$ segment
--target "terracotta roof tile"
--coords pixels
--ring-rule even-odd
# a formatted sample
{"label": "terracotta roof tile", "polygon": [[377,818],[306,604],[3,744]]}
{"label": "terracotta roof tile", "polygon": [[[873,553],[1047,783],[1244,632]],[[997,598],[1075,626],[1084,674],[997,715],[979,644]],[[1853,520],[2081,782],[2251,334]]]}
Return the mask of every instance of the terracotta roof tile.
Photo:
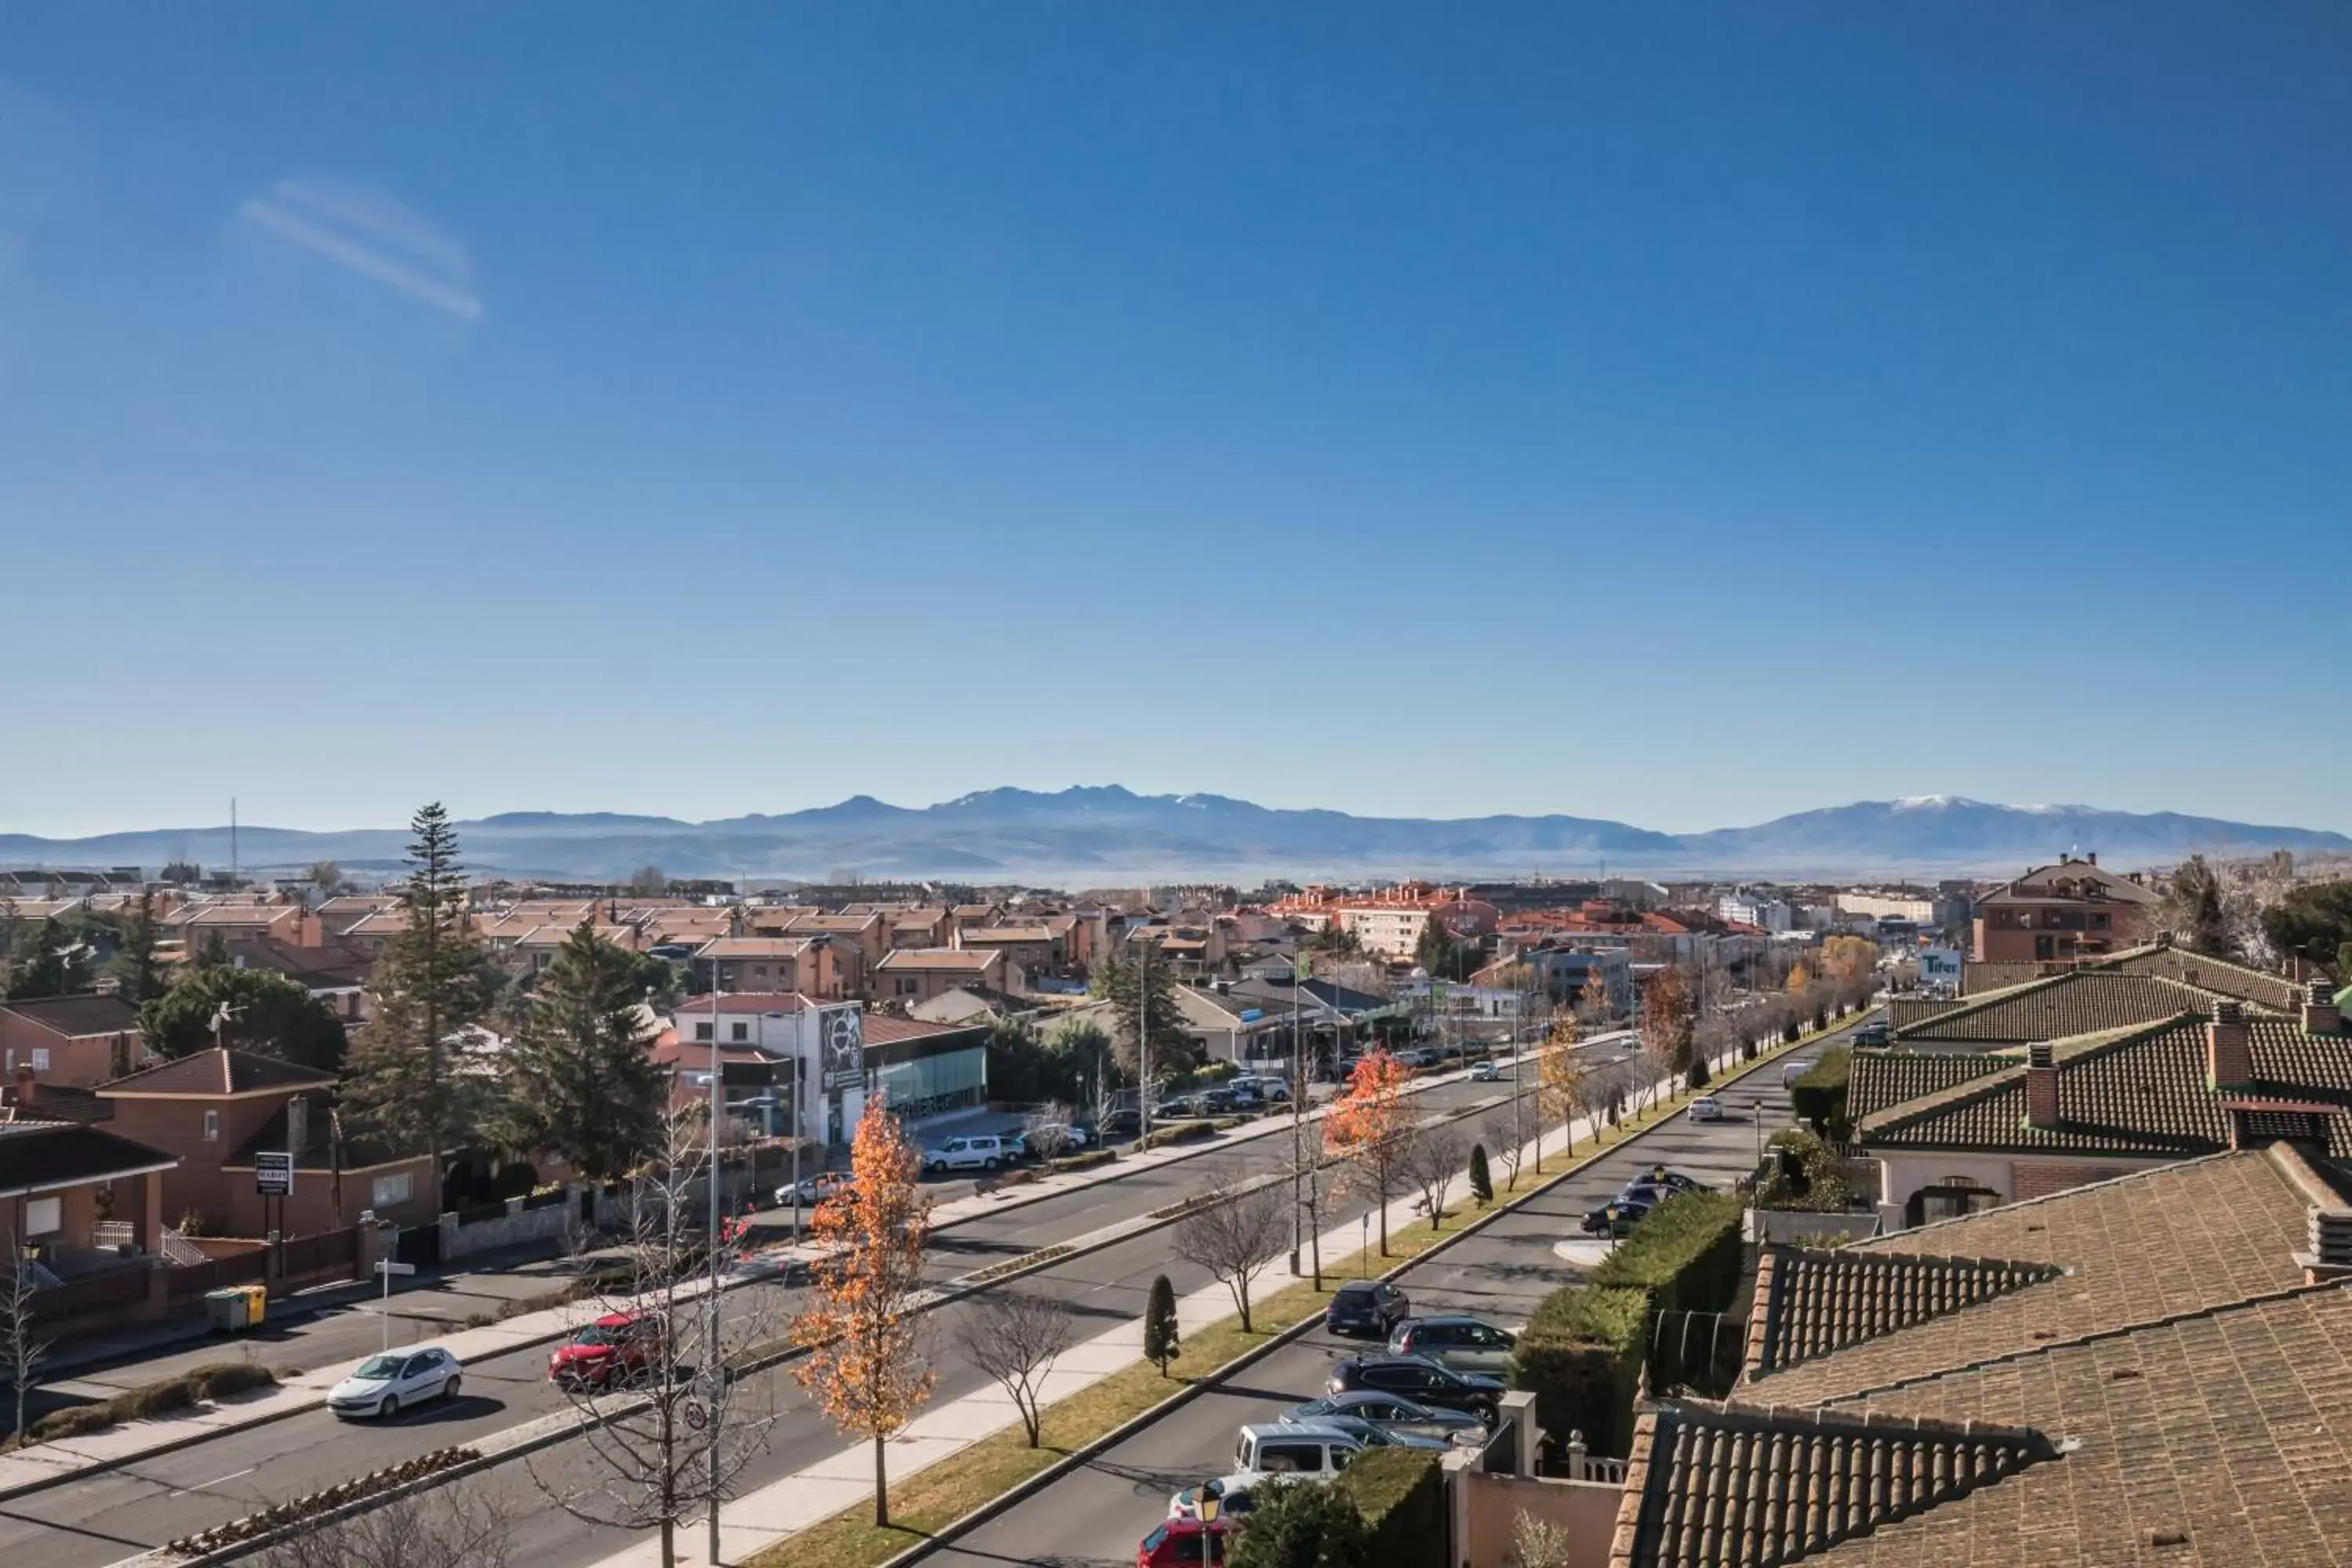
{"label": "terracotta roof tile", "polygon": [[1896,1026],[1896,1039],[1989,1045],[2021,1044],[2158,1021],[2192,1011],[2209,1011],[2217,994],[2159,974],[2084,969],[1967,1000],[1929,1018]]}
{"label": "terracotta roof tile", "polygon": [[1759,1258],[1747,1368],[1750,1379],[2050,1279],[2063,1272],[2058,1264],[1958,1257],[1921,1257],[1856,1249],[1768,1246]]}
{"label": "terracotta roof tile", "polygon": [[215,1047],[192,1053],[100,1085],[97,1092],[103,1096],[168,1095],[222,1096],[275,1089],[293,1090],[335,1085],[334,1073],[308,1068],[273,1057]]}

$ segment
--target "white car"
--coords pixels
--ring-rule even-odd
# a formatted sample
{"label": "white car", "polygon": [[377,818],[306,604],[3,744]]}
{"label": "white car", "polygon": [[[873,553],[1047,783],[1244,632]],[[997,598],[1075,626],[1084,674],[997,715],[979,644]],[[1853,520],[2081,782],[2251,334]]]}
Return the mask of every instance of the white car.
{"label": "white car", "polygon": [[1498,1081],[1505,1076],[1501,1065],[1490,1058],[1480,1061],[1472,1069],[1470,1076],[1471,1081],[1483,1083]]}
{"label": "white car", "polygon": [[1688,1108],[1688,1117],[1695,1121],[1721,1121],[1725,1116],[1725,1107],[1719,1099],[1712,1095],[1703,1095],[1692,1101]]}
{"label": "white car", "polygon": [[1014,1160],[1001,1136],[974,1134],[954,1137],[926,1152],[923,1157],[923,1168],[928,1172],[976,1168],[992,1172]]}
{"label": "white car", "polygon": [[392,1418],[404,1408],[435,1398],[454,1398],[459,1392],[463,1367],[457,1358],[436,1346],[372,1356],[330,1392],[327,1406],[336,1416]]}

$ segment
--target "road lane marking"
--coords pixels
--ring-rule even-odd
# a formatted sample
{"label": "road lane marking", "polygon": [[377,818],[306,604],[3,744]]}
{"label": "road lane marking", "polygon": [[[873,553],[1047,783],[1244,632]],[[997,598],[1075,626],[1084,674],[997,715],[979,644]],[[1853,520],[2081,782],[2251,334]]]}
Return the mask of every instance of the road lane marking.
{"label": "road lane marking", "polygon": [[257,1465],[187,1488],[173,1489],[168,1495],[175,1497],[206,1490],[211,1488],[254,1473],[258,1468]]}

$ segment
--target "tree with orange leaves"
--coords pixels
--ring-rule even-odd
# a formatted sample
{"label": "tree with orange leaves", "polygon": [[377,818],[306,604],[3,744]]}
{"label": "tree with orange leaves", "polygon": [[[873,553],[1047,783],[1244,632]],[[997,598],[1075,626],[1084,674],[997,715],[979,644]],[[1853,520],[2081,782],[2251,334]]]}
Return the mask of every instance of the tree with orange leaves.
{"label": "tree with orange leaves", "polygon": [[793,1324],[793,1340],[812,1352],[793,1369],[795,1380],[814,1395],[840,1432],[871,1437],[875,1467],[875,1525],[888,1525],[886,1440],[905,1426],[932,1391],[937,1377],[922,1355],[919,1336],[929,1204],[917,1188],[918,1159],[882,1096],[869,1100],[852,1142],[851,1184],[817,1208],[812,1229],[825,1254],[814,1267],[809,1304]]}
{"label": "tree with orange leaves", "polygon": [[1383,1046],[1359,1060],[1344,1090],[1330,1103],[1324,1122],[1326,1151],[1348,1164],[1379,1209],[1380,1252],[1388,1255],[1387,1205],[1402,1187],[1406,1153],[1418,1120],[1405,1089],[1412,1074]]}

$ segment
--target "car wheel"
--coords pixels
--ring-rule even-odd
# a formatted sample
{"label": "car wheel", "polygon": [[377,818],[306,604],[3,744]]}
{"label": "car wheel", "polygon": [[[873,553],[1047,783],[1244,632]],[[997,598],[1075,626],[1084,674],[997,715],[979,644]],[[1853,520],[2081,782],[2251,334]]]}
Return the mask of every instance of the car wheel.
{"label": "car wheel", "polygon": [[992,1173],[998,1169],[999,1162],[996,1158],[992,1156],[982,1161],[982,1167],[984,1171]]}
{"label": "car wheel", "polygon": [[458,1377],[453,1376],[446,1381],[442,1390],[442,1396],[446,1400],[455,1400],[460,1394],[461,1381]]}
{"label": "car wheel", "polygon": [[387,1394],[380,1404],[377,1413],[380,1419],[389,1420],[397,1416],[400,1407],[399,1400],[396,1395]]}

